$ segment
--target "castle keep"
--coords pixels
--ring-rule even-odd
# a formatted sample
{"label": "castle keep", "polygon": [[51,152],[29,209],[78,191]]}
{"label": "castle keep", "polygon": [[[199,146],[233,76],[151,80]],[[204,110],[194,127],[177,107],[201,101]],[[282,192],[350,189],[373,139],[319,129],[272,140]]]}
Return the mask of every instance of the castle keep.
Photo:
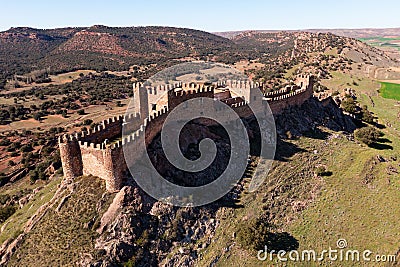
{"label": "castle keep", "polygon": [[[126,143],[135,144],[141,135],[146,136],[146,144],[152,140],[160,131],[169,111],[187,100],[202,97],[220,100],[232,108],[242,119],[253,115],[247,104],[255,100],[252,94],[253,89],[258,89],[262,84],[246,81],[232,81],[228,80],[209,85],[191,83],[189,84],[179,83],[152,87],[137,83],[133,85],[134,96],[133,101],[133,110],[128,112],[129,116],[119,116],[106,119],[93,129],[88,131],[59,137],[59,146],[63,170],[65,179],[71,179],[83,175],[91,175],[99,177],[105,180],[107,190],[111,192],[119,190],[122,186],[128,170],[126,165],[122,146]],[[262,101],[263,105],[269,105],[273,114],[278,115],[290,106],[300,106],[313,95],[312,77],[301,75],[297,77],[295,86],[289,86],[280,90],[264,94]],[[135,134],[122,139],[123,125]]]}

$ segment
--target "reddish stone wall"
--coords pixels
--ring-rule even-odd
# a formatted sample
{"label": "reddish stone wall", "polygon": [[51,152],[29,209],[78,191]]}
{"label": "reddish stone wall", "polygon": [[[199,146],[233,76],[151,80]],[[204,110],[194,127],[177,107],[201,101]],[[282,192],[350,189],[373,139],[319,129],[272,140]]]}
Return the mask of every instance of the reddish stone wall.
{"label": "reddish stone wall", "polygon": [[81,146],[80,149],[82,156],[83,175],[91,175],[99,177],[106,181],[106,187],[108,191],[115,191],[121,188],[124,175],[127,170],[123,153],[122,147],[112,149],[108,147],[104,149],[95,148],[90,146]]}
{"label": "reddish stone wall", "polygon": [[124,175],[127,171],[127,167],[126,165],[122,147],[119,147],[114,149],[108,148],[103,151],[104,165],[104,175],[103,177],[106,181],[106,189],[109,191],[115,191],[119,190],[122,186],[123,179]]}

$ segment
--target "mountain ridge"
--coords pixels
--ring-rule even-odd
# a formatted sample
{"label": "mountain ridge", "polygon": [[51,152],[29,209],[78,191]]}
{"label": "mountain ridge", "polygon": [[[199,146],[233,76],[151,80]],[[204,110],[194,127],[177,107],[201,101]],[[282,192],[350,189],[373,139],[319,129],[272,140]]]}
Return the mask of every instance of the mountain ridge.
{"label": "mountain ridge", "polygon": [[320,29],[307,29],[285,30],[249,30],[235,31],[231,31],[211,32],[217,35],[222,36],[226,38],[231,38],[235,36],[244,32],[256,32],[265,33],[288,32],[301,32],[324,33],[331,33],[337,35],[353,38],[364,38],[373,37],[386,36],[391,35],[400,36],[400,27],[394,27],[392,28],[342,28]]}

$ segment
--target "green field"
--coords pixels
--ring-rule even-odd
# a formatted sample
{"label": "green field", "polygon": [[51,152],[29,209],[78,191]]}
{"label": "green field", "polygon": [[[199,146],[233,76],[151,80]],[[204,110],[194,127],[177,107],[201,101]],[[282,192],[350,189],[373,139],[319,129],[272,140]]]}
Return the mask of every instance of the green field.
{"label": "green field", "polygon": [[385,98],[397,100],[400,100],[400,84],[391,83],[385,82],[381,82],[381,86],[380,91],[381,96]]}
{"label": "green field", "polygon": [[359,38],[359,40],[364,42],[370,45],[378,47],[389,47],[394,48],[398,50],[400,50],[400,46],[399,41],[400,43],[400,37],[389,38],[381,37],[370,37],[366,38]]}

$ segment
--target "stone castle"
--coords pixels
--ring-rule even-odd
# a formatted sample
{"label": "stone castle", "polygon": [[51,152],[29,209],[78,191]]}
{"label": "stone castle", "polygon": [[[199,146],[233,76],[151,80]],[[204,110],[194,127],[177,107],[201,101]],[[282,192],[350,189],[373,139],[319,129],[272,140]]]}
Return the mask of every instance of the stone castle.
{"label": "stone castle", "polygon": [[[256,99],[252,94],[253,89],[261,88],[262,84],[245,81],[233,81],[229,80],[208,85],[191,83],[190,84],[178,83],[159,86],[147,86],[137,83],[133,85],[133,110],[127,113],[128,115],[109,118],[103,121],[95,128],[84,132],[61,136],[59,140],[60,155],[65,179],[71,179],[84,175],[91,175],[99,177],[105,180],[107,190],[111,192],[120,190],[124,184],[124,180],[127,175],[128,169],[124,158],[123,145],[129,142],[131,146],[137,140],[139,135],[146,135],[146,145],[160,132],[163,124],[170,111],[187,100],[202,97],[217,99],[231,107],[242,119],[253,115],[247,104]],[[263,105],[268,104],[274,116],[278,115],[291,106],[299,106],[313,96],[313,84],[311,76],[299,75],[296,79],[294,86],[289,86],[281,90],[265,93],[262,100]],[[123,125],[135,134],[126,138],[122,138]]]}

